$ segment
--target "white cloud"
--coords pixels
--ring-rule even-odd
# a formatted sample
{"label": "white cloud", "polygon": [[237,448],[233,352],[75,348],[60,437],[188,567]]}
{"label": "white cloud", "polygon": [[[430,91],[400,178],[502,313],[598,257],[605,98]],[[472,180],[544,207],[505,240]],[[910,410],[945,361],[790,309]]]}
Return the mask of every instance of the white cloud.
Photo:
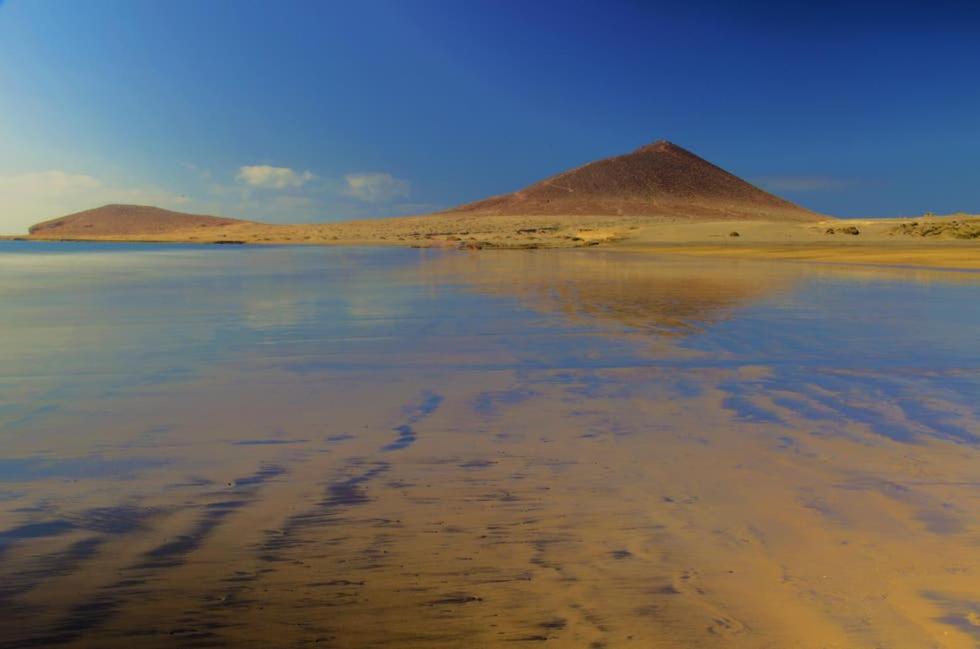
{"label": "white cloud", "polygon": [[163,207],[177,207],[187,202],[187,198],[153,186],[114,186],[92,175],[71,173],[59,169],[6,175],[0,175],[0,233],[18,234],[26,232],[27,228],[34,223],[110,203],[133,203],[157,205]]}
{"label": "white cloud", "polygon": [[408,181],[396,178],[386,173],[362,173],[344,175],[345,186],[341,194],[369,203],[384,203],[398,197],[406,197],[409,193],[410,185]]}
{"label": "white cloud", "polygon": [[312,198],[308,196],[296,195],[277,195],[269,201],[269,206],[274,209],[288,210],[305,210],[314,207],[314,202]]}
{"label": "white cloud", "polygon": [[277,167],[266,165],[241,166],[237,175],[238,180],[254,187],[273,189],[298,188],[317,177],[309,171],[298,172],[288,167]]}

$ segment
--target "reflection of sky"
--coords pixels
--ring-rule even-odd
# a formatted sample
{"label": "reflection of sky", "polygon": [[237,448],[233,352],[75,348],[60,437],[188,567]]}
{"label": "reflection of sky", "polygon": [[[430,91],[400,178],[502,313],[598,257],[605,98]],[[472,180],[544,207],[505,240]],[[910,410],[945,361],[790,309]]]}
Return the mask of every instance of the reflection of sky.
{"label": "reflection of sky", "polygon": [[0,482],[21,482],[51,478],[66,479],[75,479],[89,477],[97,477],[109,474],[120,475],[146,468],[161,465],[160,461],[144,458],[106,459],[97,457],[62,459],[49,459],[34,457],[17,459],[0,458]]}
{"label": "reflection of sky", "polygon": [[728,358],[740,365],[757,365],[769,368],[769,374],[759,379],[722,383],[729,396],[726,405],[746,421],[784,423],[780,412],[794,414],[812,422],[830,422],[828,430],[847,422],[863,423],[872,431],[900,441],[911,441],[924,434],[969,443],[980,443],[980,409],[976,397],[980,392],[980,278],[970,281],[922,283],[881,279],[874,281],[851,282],[838,276],[813,279],[800,285],[791,294],[741,310],[737,317],[719,323],[704,333],[681,343],[697,351]]}
{"label": "reflection of sky", "polygon": [[[91,396],[122,386],[188,377],[203,365],[241,352],[293,341],[351,338],[362,331],[392,323],[400,311],[410,307],[412,294],[391,284],[385,263],[400,263],[398,251],[365,265],[358,251],[321,248],[313,249],[250,248],[242,251],[189,246],[4,243],[0,251],[0,294],[4,302],[0,323],[4,335],[0,340],[0,422],[11,422],[32,412],[43,413],[64,399]],[[381,282],[374,271],[386,275]]]}
{"label": "reflection of sky", "polygon": [[[388,249],[248,247],[234,249],[196,246],[35,243],[13,242],[0,246],[0,291],[5,307],[0,313],[0,361],[0,425],[22,423],[50,413],[65,403],[90,401],[124,388],[190,378],[207,366],[241,356],[263,357],[272,365],[312,368],[387,367],[403,364],[436,363],[452,350],[443,343],[462,337],[513,341],[514,347],[533,345],[534,337],[518,338],[526,325],[518,310],[497,307],[499,302],[452,290],[434,291],[408,272],[422,254],[415,250]],[[537,354],[554,355],[563,344],[539,336]],[[456,346],[472,353],[471,360],[488,349],[460,341]]]}
{"label": "reflection of sky", "polygon": [[770,362],[806,360],[828,365],[864,368],[898,366],[976,367],[980,362],[978,331],[980,320],[980,274],[976,274],[976,282],[938,283],[925,284],[895,280],[852,282],[838,276],[813,279],[798,286],[795,292],[741,311],[738,318],[718,323],[708,334],[689,341],[692,347],[713,353],[726,352],[749,361],[756,356]]}
{"label": "reflection of sky", "polygon": [[[650,365],[676,366],[679,393],[696,393],[699,387],[683,369],[765,367],[764,375],[719,384],[728,395],[725,405],[746,421],[778,423],[793,415],[832,426],[844,421],[859,422],[898,440],[925,434],[975,442],[978,415],[971,396],[979,392],[980,279],[923,283],[905,276],[854,279],[845,273],[794,273],[793,289],[726,305],[732,316],[701,325],[698,332],[670,343],[679,355],[651,354],[632,337],[599,336],[587,319],[528,308],[525,291],[474,292],[448,276],[438,280],[417,271],[429,253],[414,250],[311,247],[260,247],[228,248],[164,245],[77,244],[0,242],[0,331],[0,427],[34,421],[69,403],[94,399],[136,386],[190,378],[209,366],[247,356],[292,371],[423,369],[438,366],[468,371],[490,369],[590,369]],[[589,294],[597,313],[619,313],[624,295],[633,307],[659,281],[680,299],[678,268],[664,270],[662,277],[623,257],[603,266],[606,276],[622,266],[621,290]],[[460,257],[460,264],[471,258],[481,274],[494,258]],[[654,330],[629,321],[623,324],[649,337]],[[697,309],[680,309],[690,317],[699,320]],[[560,264],[554,282],[564,283]],[[540,255],[527,263],[548,263]],[[734,277],[746,266],[731,266]]]}

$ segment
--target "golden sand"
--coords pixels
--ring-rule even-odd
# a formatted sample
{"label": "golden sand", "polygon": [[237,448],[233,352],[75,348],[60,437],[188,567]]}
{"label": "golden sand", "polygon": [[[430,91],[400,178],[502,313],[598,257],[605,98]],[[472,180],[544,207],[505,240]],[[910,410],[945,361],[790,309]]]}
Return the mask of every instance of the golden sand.
{"label": "golden sand", "polygon": [[[859,264],[907,265],[956,269],[980,269],[980,217],[933,217],[913,219],[830,220],[810,223],[732,220],[708,221],[677,218],[621,216],[592,217],[584,216],[490,216],[466,214],[440,214],[436,215],[315,224],[281,225],[242,222],[218,228],[202,228],[158,234],[90,237],[83,240],[110,241],[153,241],[166,242],[335,245],[388,245],[484,249],[503,248],[564,248],[587,247],[620,248],[657,253]],[[953,220],[958,227],[948,227]]]}

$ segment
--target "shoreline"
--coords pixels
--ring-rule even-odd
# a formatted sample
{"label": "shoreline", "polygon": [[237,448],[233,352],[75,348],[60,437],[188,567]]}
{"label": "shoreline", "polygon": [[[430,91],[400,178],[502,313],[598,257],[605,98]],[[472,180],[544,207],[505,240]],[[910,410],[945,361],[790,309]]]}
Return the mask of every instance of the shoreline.
{"label": "shoreline", "polygon": [[868,244],[804,246],[797,244],[764,244],[732,246],[697,244],[628,244],[606,248],[637,253],[691,257],[699,257],[762,261],[775,261],[893,267],[924,268],[973,272],[980,271],[980,246],[972,245],[915,244],[902,242],[891,246]]}
{"label": "shoreline", "polygon": [[706,221],[682,217],[578,216],[491,217],[456,214],[436,215],[327,223],[286,225],[246,222],[223,226],[147,234],[114,234],[78,236],[3,235],[0,240],[120,243],[170,243],[234,245],[390,246],[471,250],[562,248],[593,248],[663,255],[885,266],[904,266],[973,271],[980,270],[980,216],[874,219],[828,219],[804,223],[770,221],[724,220]]}

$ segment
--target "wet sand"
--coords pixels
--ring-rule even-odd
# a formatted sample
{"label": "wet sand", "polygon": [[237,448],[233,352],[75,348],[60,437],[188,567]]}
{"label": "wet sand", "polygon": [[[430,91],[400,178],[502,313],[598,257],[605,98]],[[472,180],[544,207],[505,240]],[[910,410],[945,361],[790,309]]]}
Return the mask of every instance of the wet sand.
{"label": "wet sand", "polygon": [[[584,413],[575,396],[586,387],[567,377],[554,389],[547,374],[520,383],[497,376],[469,389],[439,389],[446,407],[417,420],[414,444],[390,449],[405,416],[369,418],[360,409],[348,426],[332,417],[322,436],[274,453],[239,454],[232,466],[208,473],[210,483],[142,484],[131,510],[109,498],[60,497],[85,505],[66,534],[6,557],[6,565],[27,564],[4,580],[7,589],[27,590],[6,613],[3,637],[75,641],[81,645],[130,646],[136,636],[145,646],[186,645],[205,639],[232,646],[429,646],[498,646],[547,640],[559,646],[728,646],[735,637],[745,646],[974,646],[973,618],[978,570],[975,543],[975,453],[927,442],[910,458],[908,446],[871,437],[857,425],[820,437],[802,433],[809,423],[791,419],[787,426],[733,421],[718,390],[673,404],[651,402],[650,394],[675,395],[669,370],[604,371],[599,377],[632,384],[630,393],[590,400]],[[353,398],[379,404],[377,390],[344,390],[344,403],[300,400],[269,387],[268,378],[253,391],[236,384],[234,397],[273,407],[288,399],[297,408],[349,412]],[[257,407],[246,418],[210,417],[210,425],[242,435],[256,429]],[[388,432],[373,439],[328,441],[364,425]],[[377,408],[388,413],[417,409],[421,393]],[[705,372],[714,381],[745,379],[739,372]],[[154,411],[152,400],[137,404],[140,417]],[[216,442],[196,451],[227,454]],[[315,428],[292,420],[291,429]]]}
{"label": "wet sand", "polygon": [[870,244],[856,245],[814,244],[782,244],[765,243],[753,245],[657,244],[642,244],[630,247],[630,251],[641,251],[659,255],[682,255],[700,257],[783,260],[809,262],[845,264],[911,266],[971,270],[980,270],[980,248],[975,244],[915,244],[906,243],[887,246]]}
{"label": "wet sand", "polygon": [[[964,334],[946,335],[894,317],[904,306],[867,299],[893,291],[919,298],[949,289],[952,303],[976,293],[971,275],[735,262],[713,263],[595,251],[463,253],[424,251],[364,284],[351,257],[336,266],[348,285],[331,289],[335,277],[285,251],[267,250],[247,262],[249,269],[287,269],[305,290],[281,297],[282,277],[247,276],[240,296],[200,258],[181,254],[147,264],[177,264],[191,282],[172,321],[181,336],[197,338],[220,313],[222,332],[240,319],[253,329],[250,337],[222,345],[205,366],[133,382],[123,369],[81,362],[71,379],[109,386],[98,398],[47,387],[44,356],[33,359],[30,413],[0,411],[5,447],[0,522],[0,646],[497,647],[540,645],[567,647],[974,647],[980,639],[977,469],[980,414],[969,398],[978,382],[977,359]],[[341,309],[358,324],[336,330],[316,311],[341,291],[351,295]],[[200,286],[220,287],[226,301],[198,311]],[[868,333],[848,329],[854,303],[868,305]],[[816,317],[837,338],[821,341],[807,326]],[[118,296],[145,285],[119,278]],[[392,296],[427,300],[431,314]],[[941,336],[944,345],[925,352],[926,336]],[[131,327],[150,312],[123,312]]]}

